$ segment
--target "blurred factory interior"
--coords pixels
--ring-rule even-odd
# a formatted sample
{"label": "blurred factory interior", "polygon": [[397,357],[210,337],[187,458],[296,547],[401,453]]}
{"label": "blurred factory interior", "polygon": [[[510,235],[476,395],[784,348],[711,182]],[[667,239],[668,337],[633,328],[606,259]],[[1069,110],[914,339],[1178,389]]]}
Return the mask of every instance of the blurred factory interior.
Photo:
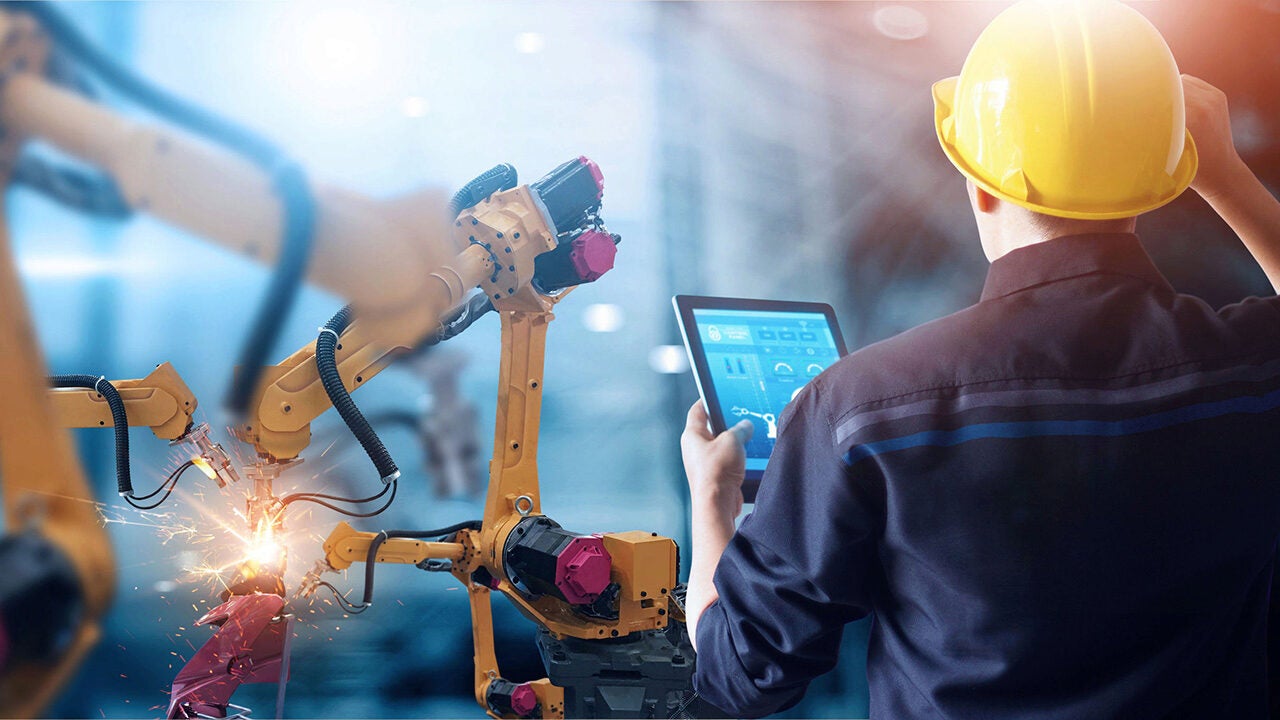
{"label": "blurred factory interior", "polygon": [[[852,350],[976,302],[986,270],[961,178],[946,161],[933,136],[930,83],[958,71],[977,32],[1009,2],[450,2],[435,3],[67,3],[64,13],[115,58],[173,92],[234,117],[283,143],[314,178],[386,198],[430,184],[453,190],[495,163],[510,162],[529,180],[580,154],[599,162],[608,183],[604,201],[610,229],[623,237],[614,271],[558,307],[549,338],[541,452],[542,499],[566,528],[644,529],[688,543],[688,509],[677,436],[696,392],[668,301],[677,292],[833,303]],[[216,429],[228,425],[219,404],[233,360],[266,285],[269,270],[140,214],[125,221],[91,220],[18,186],[11,191],[9,221],[29,306],[51,372],[140,377],[161,361],[172,362],[202,401],[200,413]],[[300,618],[286,706],[287,717],[474,717],[468,611],[463,588],[406,568],[380,570],[379,607],[356,618],[320,602]],[[356,397],[405,470],[400,497],[383,518],[353,523],[360,528],[444,525],[480,512],[493,420],[499,325],[492,316],[427,359],[395,364]],[[195,571],[207,559],[191,537],[120,512],[108,524],[118,561],[118,591],[101,641],[50,711],[53,716],[114,718],[161,715],[172,676],[208,633],[191,622],[209,607],[215,582]],[[1163,32],[1183,69],[1225,89],[1232,106],[1235,137],[1246,162],[1273,188],[1280,188],[1280,0],[1154,0],[1132,3]],[[1174,287],[1217,306],[1269,290],[1266,280],[1223,223],[1192,192],[1141,220],[1138,232]],[[865,622],[847,630],[842,661],[788,716],[846,717],[866,714]],[[361,482],[365,461],[333,412],[316,422],[314,449],[298,476],[337,490]],[[494,604],[500,660],[513,678],[542,676],[530,625],[501,599]],[[343,301],[308,287],[288,317],[276,358],[309,341]],[[74,438],[100,498],[115,500],[111,434],[81,429]],[[168,447],[135,429],[134,472],[155,482],[171,467]],[[172,512],[201,521],[192,504],[232,505],[211,488],[185,492]],[[249,685],[238,696],[242,705],[270,707],[276,688]],[[318,509],[296,523],[320,537],[335,520]],[[299,573],[316,558],[318,543],[289,548]]]}

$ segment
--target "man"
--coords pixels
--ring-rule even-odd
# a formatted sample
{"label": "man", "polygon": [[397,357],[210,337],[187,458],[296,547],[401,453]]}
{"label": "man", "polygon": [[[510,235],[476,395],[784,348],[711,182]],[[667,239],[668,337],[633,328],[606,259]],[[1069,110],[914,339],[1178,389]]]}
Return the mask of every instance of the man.
{"label": "man", "polygon": [[1170,201],[1191,184],[1236,231],[1274,285],[1280,287],[1280,205],[1243,164],[1232,146],[1225,96],[1203,81],[1180,76],[1163,38],[1135,11],[1110,0],[1017,4],[996,19],[976,43],[959,77],[936,85],[938,136],[948,157],[965,174],[982,244],[992,266],[979,304],[854,353],[813,381],[789,406],[753,512],[734,530],[742,504],[742,426],[713,439],[700,403],[691,408],[681,444],[694,505],[687,613],[698,654],[695,687],[709,702],[747,718],[769,714],[798,702],[811,679],[833,667],[845,623],[872,614],[868,666],[872,717],[1033,718],[1266,717],[1265,621],[1280,515],[1280,300],[1255,298],[1216,311],[1171,289],[1134,236],[1135,216]]}

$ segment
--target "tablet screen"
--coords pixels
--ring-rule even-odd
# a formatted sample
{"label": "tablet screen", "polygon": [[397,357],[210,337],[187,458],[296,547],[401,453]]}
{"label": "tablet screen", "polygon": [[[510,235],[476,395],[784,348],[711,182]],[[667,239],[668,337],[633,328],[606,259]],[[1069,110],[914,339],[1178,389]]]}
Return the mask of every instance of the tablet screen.
{"label": "tablet screen", "polygon": [[777,438],[778,421],[783,409],[805,384],[839,359],[841,353],[826,316],[819,312],[695,308],[692,314],[706,362],[706,368],[720,412],[726,427],[748,418],[754,425],[754,433],[746,449],[747,473],[763,471]]}

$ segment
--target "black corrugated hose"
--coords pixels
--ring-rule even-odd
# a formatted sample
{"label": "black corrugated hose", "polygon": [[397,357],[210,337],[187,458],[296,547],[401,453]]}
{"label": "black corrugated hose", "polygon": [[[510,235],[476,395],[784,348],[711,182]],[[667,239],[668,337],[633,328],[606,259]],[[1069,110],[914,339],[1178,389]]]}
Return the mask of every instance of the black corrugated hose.
{"label": "black corrugated hose", "polygon": [[80,374],[53,375],[47,379],[52,388],[81,388],[92,389],[101,394],[107,403],[112,416],[115,436],[115,455],[118,492],[122,497],[130,497],[133,493],[130,470],[127,414],[124,403],[114,386],[102,376]]}
{"label": "black corrugated hose", "polygon": [[436,331],[422,340],[410,353],[414,356],[420,356],[428,352],[435,346],[460,334],[481,318],[495,309],[486,292],[474,291],[449,315],[442,320],[441,325]]}
{"label": "black corrugated hose", "polygon": [[[398,477],[399,471],[368,421],[354,404],[341,381],[336,365],[337,339],[350,323],[350,306],[339,311],[324,327],[317,338],[316,349],[317,370],[330,400],[371,459],[384,479],[389,475]],[[315,503],[351,517],[373,517],[386,510],[394,500],[397,482],[393,480],[376,494],[361,499],[321,493],[305,492],[286,495],[280,501],[283,507],[301,501]],[[450,315],[436,332],[425,339],[414,352],[425,352],[435,345],[459,334],[478,319],[494,309],[483,292],[475,292]],[[357,512],[329,504],[326,500],[339,501],[358,505],[375,501],[387,495],[390,490],[390,497],[377,509],[366,512]],[[379,464],[379,458],[385,458],[385,464]],[[409,424],[416,426],[416,420]]]}
{"label": "black corrugated hose", "polygon": [[315,359],[319,376],[328,398],[347,426],[362,446],[377,470],[384,484],[388,484],[399,478],[400,472],[383,443],[355,404],[343,383],[337,367],[336,350],[341,334],[351,322],[351,305],[340,309],[321,329],[316,341]]}
{"label": "black corrugated hose", "polygon": [[372,539],[366,558],[365,575],[365,585],[363,594],[362,605],[367,607],[372,604],[375,568],[377,555],[377,551],[386,540],[394,538],[427,539],[449,535],[464,529],[479,530],[482,526],[482,522],[478,520],[461,522],[447,527],[432,530],[416,531],[394,530],[382,531]]}
{"label": "black corrugated hose", "polygon": [[496,166],[478,176],[469,182],[455,193],[449,204],[450,213],[454,217],[463,210],[471,208],[494,193],[502,190],[506,190],[516,187],[518,180],[517,170],[507,162]]}
{"label": "black corrugated hose", "polygon": [[226,406],[237,418],[245,415],[289,310],[293,305],[305,275],[314,236],[316,212],[315,203],[303,171],[296,165],[286,162],[271,169],[274,185],[284,208],[284,235],[275,270],[272,274],[266,293],[238,358],[239,371],[235,373],[225,401]]}
{"label": "black corrugated hose", "polygon": [[22,2],[13,4],[36,18],[60,50],[81,63],[98,79],[150,111],[190,131],[213,141],[251,161],[270,175],[283,208],[284,224],[282,244],[274,273],[239,357],[240,371],[234,374],[225,402],[234,415],[242,416],[247,409],[269,354],[298,293],[310,254],[314,234],[315,212],[314,198],[302,172],[272,141],[244,126],[167,92],[115,61],[81,34],[77,28],[48,2]]}

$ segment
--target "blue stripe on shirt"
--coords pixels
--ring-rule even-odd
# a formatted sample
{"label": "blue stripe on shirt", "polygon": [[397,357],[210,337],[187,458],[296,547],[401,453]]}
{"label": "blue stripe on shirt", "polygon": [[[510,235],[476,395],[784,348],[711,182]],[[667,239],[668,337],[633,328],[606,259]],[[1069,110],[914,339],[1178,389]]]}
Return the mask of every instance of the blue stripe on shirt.
{"label": "blue stripe on shirt", "polygon": [[850,465],[867,458],[918,447],[949,447],[974,440],[987,439],[1012,439],[1045,436],[1081,436],[1114,437],[1152,431],[1186,423],[1215,418],[1235,413],[1254,414],[1271,411],[1280,406],[1280,389],[1261,396],[1243,397],[1192,405],[1139,417],[1108,421],[1082,420],[1056,420],[985,423],[971,425],[948,431],[926,431],[891,439],[855,446],[845,455],[845,461]]}

